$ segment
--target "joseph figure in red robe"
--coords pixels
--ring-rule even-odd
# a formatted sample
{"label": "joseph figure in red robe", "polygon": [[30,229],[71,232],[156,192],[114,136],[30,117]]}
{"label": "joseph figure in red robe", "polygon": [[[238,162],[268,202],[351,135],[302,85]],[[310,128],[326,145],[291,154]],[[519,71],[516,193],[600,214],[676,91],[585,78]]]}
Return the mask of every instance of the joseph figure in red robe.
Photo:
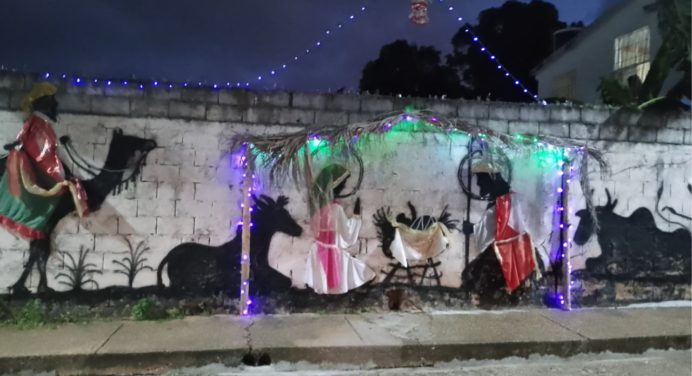
{"label": "joseph figure in red robe", "polygon": [[474,232],[476,236],[477,248],[481,254],[468,267],[464,272],[464,283],[481,295],[481,299],[496,301],[505,293],[511,296],[534,271],[539,275],[536,256],[531,237],[527,230],[523,216],[514,193],[503,177],[496,163],[486,155],[472,164],[472,172],[476,177],[481,196],[488,198],[489,204]]}

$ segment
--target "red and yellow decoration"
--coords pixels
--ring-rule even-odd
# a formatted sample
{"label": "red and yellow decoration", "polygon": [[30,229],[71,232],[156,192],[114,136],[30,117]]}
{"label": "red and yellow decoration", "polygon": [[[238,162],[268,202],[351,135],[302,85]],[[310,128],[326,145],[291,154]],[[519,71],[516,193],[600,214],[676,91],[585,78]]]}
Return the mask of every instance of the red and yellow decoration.
{"label": "red and yellow decoration", "polygon": [[409,20],[413,23],[417,25],[426,25],[429,21],[428,13],[429,1],[427,0],[411,0],[411,10],[409,16]]}

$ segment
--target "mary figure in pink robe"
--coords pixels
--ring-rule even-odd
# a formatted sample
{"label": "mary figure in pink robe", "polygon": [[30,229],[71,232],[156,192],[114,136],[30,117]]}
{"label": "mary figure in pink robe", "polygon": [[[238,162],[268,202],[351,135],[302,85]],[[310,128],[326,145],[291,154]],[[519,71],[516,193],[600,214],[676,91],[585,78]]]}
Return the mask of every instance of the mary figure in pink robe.
{"label": "mary figure in pink robe", "polygon": [[305,280],[307,285],[314,289],[317,294],[343,294],[370,281],[376,276],[375,272],[362,261],[357,259],[347,251],[357,243],[359,233],[362,223],[360,216],[360,199],[356,200],[353,217],[349,218],[341,205],[335,199],[343,189],[350,173],[344,166],[337,164],[331,164],[321,170],[315,181],[311,190],[310,204],[311,212],[311,226],[315,239],[308,256]]}

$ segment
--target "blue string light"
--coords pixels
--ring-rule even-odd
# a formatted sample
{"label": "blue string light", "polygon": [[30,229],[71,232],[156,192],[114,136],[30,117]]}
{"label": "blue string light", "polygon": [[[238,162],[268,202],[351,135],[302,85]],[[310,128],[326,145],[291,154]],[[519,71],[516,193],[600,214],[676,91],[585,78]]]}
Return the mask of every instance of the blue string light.
{"label": "blue string light", "polygon": [[[520,91],[530,97],[535,101],[545,106],[547,102],[539,97],[537,93],[534,93],[527,87],[502,64],[499,61],[496,55],[491,52],[488,48],[472,30],[468,27],[464,27],[464,32],[470,35],[472,41],[478,48],[493,64],[497,64],[496,69],[501,72],[518,87]],[[450,5],[447,9],[451,14],[456,9]],[[457,16],[456,20],[463,23],[464,19],[462,16]],[[439,3],[444,3],[444,0],[438,0]]]}
{"label": "blue string light", "polygon": [[[308,55],[314,52],[315,49],[322,47],[324,43],[324,39],[319,39],[311,44],[315,48],[306,48],[303,55]],[[356,11],[348,16],[346,22],[337,24],[335,29],[342,29],[344,25],[348,22],[353,22],[359,17],[356,17]],[[281,70],[286,70],[291,64],[292,61],[294,63],[300,60],[299,55],[294,55],[292,59],[281,64],[280,63]],[[273,76],[277,76],[279,73],[279,68],[273,68],[268,70],[269,75]],[[332,36],[332,30],[333,29],[329,28],[324,31],[325,38],[328,38]],[[366,5],[362,5],[359,9],[360,13],[364,13],[367,9]],[[263,80],[263,75],[259,74],[254,81],[259,82]],[[246,82],[244,87],[248,87],[252,84],[250,82]]]}
{"label": "blue string light", "polygon": [[[241,81],[236,82],[235,87],[243,87],[248,88],[255,84],[265,81],[268,76],[277,77],[281,71],[285,71],[292,65],[301,60],[300,55],[294,55],[290,60],[276,65],[263,73],[257,74],[253,80]],[[339,30],[349,23],[353,23],[358,19],[357,15],[360,11],[361,15],[368,9],[365,5],[361,5],[358,10],[349,14],[344,21],[337,24],[332,28],[327,28],[324,32],[324,37],[315,41],[309,46],[313,47],[305,49],[303,55],[308,55],[323,47],[326,40],[332,36],[335,29]],[[137,86],[139,90],[143,90],[148,86],[159,87],[163,86],[171,89],[175,86],[190,87],[190,82],[177,83],[171,82],[163,83],[157,80],[138,80]],[[92,81],[93,86],[98,86],[99,78],[87,79],[82,77],[72,76],[64,73],[60,75],[61,80],[71,81],[74,86],[79,86]],[[224,84],[217,82],[211,82],[208,86],[215,90],[220,88]],[[49,79],[53,76],[50,72],[45,72],[40,75],[45,79]],[[207,84],[200,81],[196,83],[199,88],[207,85]],[[229,81],[225,81],[225,87],[231,87],[234,85]],[[118,81],[123,86],[128,86],[128,81]],[[101,80],[108,86],[112,86],[112,81],[107,81]],[[0,71],[11,70],[3,65],[2,65]]]}
{"label": "blue string light", "polygon": [[[477,45],[480,52],[487,56],[490,61],[496,65],[496,69],[502,73],[517,86],[519,90],[539,103],[547,106],[547,102],[534,93],[527,87],[502,64],[499,60],[470,28],[466,27],[463,30],[470,35],[473,43]],[[281,68],[272,68],[266,71],[271,77],[277,77],[281,71],[286,71],[291,65],[296,63],[301,59],[299,55],[294,55],[290,60],[278,65]],[[358,12],[354,12],[347,17],[345,22],[338,23],[335,28],[329,28],[324,31],[324,37],[329,39],[333,34],[333,29],[340,30],[349,22],[353,22],[357,19],[356,14]],[[236,82],[235,87],[240,88],[249,88],[255,83],[259,83],[264,81],[265,75],[257,74],[254,80]],[[78,86],[83,85],[90,79],[84,79],[80,77],[70,77],[64,73],[59,76],[64,80],[71,80],[73,85]],[[160,87],[160,82],[156,80],[152,80],[148,82],[140,81],[137,86],[139,90],[144,90],[147,86]],[[309,55],[324,44],[324,39],[319,39],[312,44],[313,49],[309,48],[305,49],[304,55]],[[172,89],[178,85],[186,88],[191,85],[187,82],[177,84],[173,82],[169,82],[163,86]],[[218,89],[223,85],[213,81],[210,85],[212,89]],[[43,79],[48,79],[52,77],[51,73],[46,72],[42,74]],[[446,8],[452,15],[456,8],[451,5]],[[368,8],[363,4],[359,9],[360,13],[364,13]],[[464,18],[461,16],[456,16],[457,22],[463,22]],[[128,86],[128,81],[120,81],[121,86]],[[99,79],[91,80],[94,86],[98,85]],[[108,86],[112,86],[112,80],[103,81]],[[224,86],[231,87],[234,86],[230,81]],[[198,82],[196,86],[200,87],[204,86],[203,82]],[[0,70],[10,70],[4,66],[0,66]],[[439,3],[444,3],[446,0],[438,0]]]}

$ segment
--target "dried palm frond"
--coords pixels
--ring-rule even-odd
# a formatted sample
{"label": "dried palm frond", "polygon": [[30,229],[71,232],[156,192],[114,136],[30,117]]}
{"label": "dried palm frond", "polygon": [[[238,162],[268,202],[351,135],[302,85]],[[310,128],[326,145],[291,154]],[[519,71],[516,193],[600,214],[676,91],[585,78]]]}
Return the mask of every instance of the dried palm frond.
{"label": "dried palm frond", "polygon": [[589,208],[593,207],[589,193],[589,179],[586,168],[588,159],[596,160],[603,173],[607,168],[607,162],[600,151],[587,145],[582,141],[543,135],[524,134],[520,137],[473,125],[461,119],[449,119],[427,110],[413,110],[405,112],[390,113],[376,118],[372,121],[355,123],[343,126],[328,126],[313,128],[291,133],[275,135],[238,134],[231,139],[231,150],[236,153],[247,147],[251,147],[251,157],[256,166],[269,170],[272,181],[290,176],[297,182],[303,182],[297,186],[310,186],[311,180],[306,171],[304,149],[311,139],[317,138],[328,142],[330,154],[348,159],[360,152],[364,145],[384,140],[386,133],[398,124],[405,122],[414,125],[412,133],[417,134],[440,134],[448,137],[459,132],[484,140],[495,147],[511,150],[536,150],[536,139],[540,145],[573,150],[579,157],[573,161],[574,166],[582,168],[580,182]]}

